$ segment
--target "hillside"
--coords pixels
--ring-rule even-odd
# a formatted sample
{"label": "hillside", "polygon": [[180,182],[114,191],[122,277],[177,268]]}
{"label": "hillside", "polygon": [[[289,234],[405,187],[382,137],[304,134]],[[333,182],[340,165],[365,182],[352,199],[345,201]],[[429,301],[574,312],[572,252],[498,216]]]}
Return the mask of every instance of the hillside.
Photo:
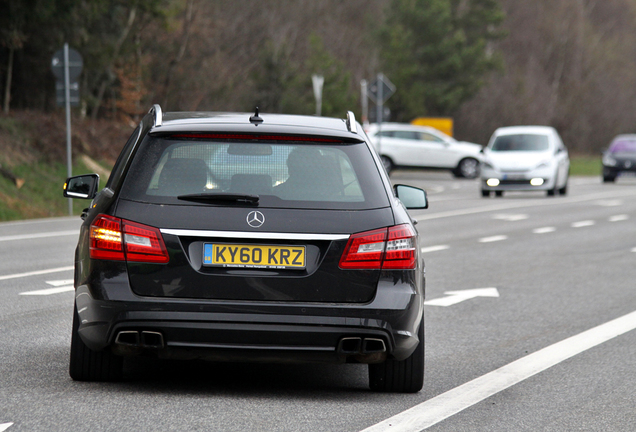
{"label": "hillside", "polygon": [[[15,111],[8,115],[4,114],[0,115],[0,221],[14,220],[68,215],[68,205],[66,199],[62,197],[62,186],[67,174],[66,159],[66,130],[64,113],[60,111],[45,113],[34,111]],[[72,148],[73,174],[96,172],[100,175],[103,185],[114,162],[133,129],[130,125],[108,120],[94,120],[73,118],[71,126],[72,132]],[[74,200],[74,214],[78,214],[89,202],[81,200]]]}

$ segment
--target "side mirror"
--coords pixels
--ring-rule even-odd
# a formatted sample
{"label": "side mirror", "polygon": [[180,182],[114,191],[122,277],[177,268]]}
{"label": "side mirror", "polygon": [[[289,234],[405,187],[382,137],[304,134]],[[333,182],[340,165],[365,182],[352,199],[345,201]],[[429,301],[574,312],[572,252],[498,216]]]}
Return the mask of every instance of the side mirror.
{"label": "side mirror", "polygon": [[425,191],[419,188],[414,187],[405,185],[395,185],[394,190],[396,195],[404,205],[408,209],[428,209],[428,204],[427,195]]}
{"label": "side mirror", "polygon": [[86,175],[75,176],[67,179],[64,185],[63,196],[69,198],[92,199],[95,197],[99,184],[99,175],[95,174],[88,174]]}

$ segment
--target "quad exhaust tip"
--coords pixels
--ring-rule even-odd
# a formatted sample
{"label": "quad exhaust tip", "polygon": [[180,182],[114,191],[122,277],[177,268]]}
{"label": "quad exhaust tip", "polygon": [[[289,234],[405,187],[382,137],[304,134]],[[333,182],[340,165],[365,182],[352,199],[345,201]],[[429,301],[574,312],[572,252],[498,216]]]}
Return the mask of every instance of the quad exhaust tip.
{"label": "quad exhaust tip", "polygon": [[149,348],[162,348],[165,346],[162,333],[154,331],[137,331],[125,330],[118,333],[115,340],[116,344],[130,347]]}

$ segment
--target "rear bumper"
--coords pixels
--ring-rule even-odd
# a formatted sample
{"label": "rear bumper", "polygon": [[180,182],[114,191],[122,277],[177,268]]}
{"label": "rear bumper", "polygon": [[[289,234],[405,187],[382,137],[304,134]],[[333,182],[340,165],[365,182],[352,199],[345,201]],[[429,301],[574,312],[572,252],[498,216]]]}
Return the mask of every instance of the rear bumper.
{"label": "rear bumper", "polygon": [[423,315],[423,286],[417,287],[409,283],[396,283],[392,280],[381,280],[375,300],[367,304],[332,304],[265,302],[240,302],[140,297],[129,294],[126,299],[96,299],[87,285],[76,287],[76,305],[80,319],[79,334],[86,345],[93,350],[100,350],[110,347],[119,355],[133,355],[148,352],[167,358],[195,358],[219,360],[350,362],[375,363],[391,357],[400,360],[409,356],[418,345],[417,330]]}

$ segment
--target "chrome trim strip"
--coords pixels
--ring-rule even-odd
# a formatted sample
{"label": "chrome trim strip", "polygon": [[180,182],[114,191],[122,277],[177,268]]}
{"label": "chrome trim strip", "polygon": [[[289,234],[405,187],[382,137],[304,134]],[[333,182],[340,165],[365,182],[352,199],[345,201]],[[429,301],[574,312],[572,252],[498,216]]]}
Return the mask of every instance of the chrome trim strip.
{"label": "chrome trim strip", "polygon": [[285,240],[342,240],[349,239],[350,235],[346,234],[323,234],[301,233],[283,233],[261,232],[218,231],[197,230],[175,229],[160,229],[161,233],[180,236],[203,237],[233,238],[250,239],[270,239],[274,240],[278,239]]}

